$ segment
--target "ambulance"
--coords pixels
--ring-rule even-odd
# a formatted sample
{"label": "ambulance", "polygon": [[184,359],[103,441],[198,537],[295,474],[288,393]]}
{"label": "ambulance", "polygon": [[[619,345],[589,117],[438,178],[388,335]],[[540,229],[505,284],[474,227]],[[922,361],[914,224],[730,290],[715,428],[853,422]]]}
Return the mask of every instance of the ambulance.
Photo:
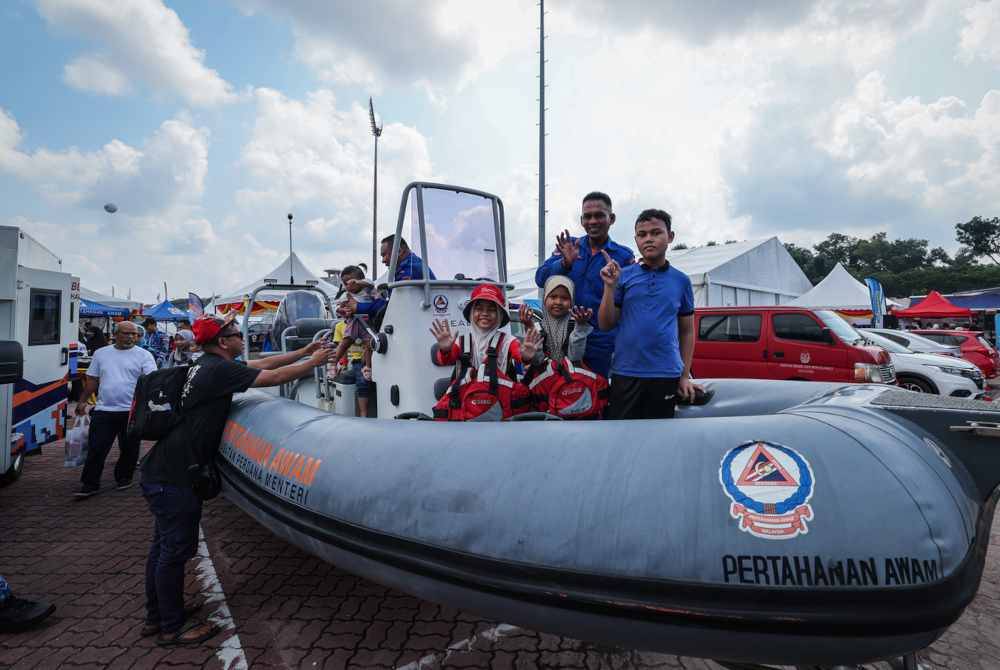
{"label": "ambulance", "polygon": [[79,314],[79,279],[64,271],[61,259],[18,227],[0,226],[0,448],[9,441],[9,447],[0,449],[0,481],[11,482],[19,476],[24,466],[24,457],[49,442],[64,438],[67,418],[67,393],[71,356],[71,345],[77,338]]}

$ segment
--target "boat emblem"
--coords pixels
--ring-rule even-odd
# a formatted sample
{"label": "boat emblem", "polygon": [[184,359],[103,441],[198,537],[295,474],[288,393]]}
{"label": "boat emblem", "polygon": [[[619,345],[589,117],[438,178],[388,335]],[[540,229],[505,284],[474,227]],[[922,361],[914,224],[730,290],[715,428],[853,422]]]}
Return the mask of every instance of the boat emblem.
{"label": "boat emblem", "polygon": [[738,528],[756,537],[776,540],[789,539],[808,532],[807,521],[813,520],[813,510],[809,503],[814,489],[814,480],[811,466],[803,456],[791,448],[771,442],[754,440],[746,442],[728,451],[721,461],[719,476],[724,492],[731,499],[730,516],[739,521]]}
{"label": "boat emblem", "polygon": [[806,352],[802,352],[800,355],[800,360],[801,364],[809,364],[811,359],[810,353]]}
{"label": "boat emblem", "polygon": [[436,313],[441,314],[447,313],[449,304],[449,301],[447,296],[443,294],[436,294],[433,298],[432,302]]}

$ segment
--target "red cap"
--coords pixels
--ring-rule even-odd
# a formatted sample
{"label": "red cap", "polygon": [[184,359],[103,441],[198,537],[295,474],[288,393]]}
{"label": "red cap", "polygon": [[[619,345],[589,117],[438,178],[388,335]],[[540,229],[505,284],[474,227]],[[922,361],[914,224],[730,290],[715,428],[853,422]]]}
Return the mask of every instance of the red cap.
{"label": "red cap", "polygon": [[476,287],[472,292],[469,301],[463,309],[463,314],[466,321],[471,323],[471,311],[473,303],[478,300],[483,300],[494,303],[498,306],[500,317],[500,327],[506,325],[510,320],[507,311],[506,299],[503,289],[497,285],[490,283],[483,283]]}
{"label": "red cap", "polygon": [[231,315],[224,320],[215,316],[205,315],[196,319],[192,325],[192,330],[194,334],[197,344],[203,345],[215,339],[221,330],[234,321],[236,315]]}

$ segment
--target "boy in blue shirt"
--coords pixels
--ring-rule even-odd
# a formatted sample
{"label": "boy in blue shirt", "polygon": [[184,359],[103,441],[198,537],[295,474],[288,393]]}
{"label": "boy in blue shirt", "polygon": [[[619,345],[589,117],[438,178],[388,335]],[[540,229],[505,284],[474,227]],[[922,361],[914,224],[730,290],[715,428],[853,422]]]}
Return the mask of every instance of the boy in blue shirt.
{"label": "boy in blue shirt", "polygon": [[670,214],[662,210],[648,209],[640,213],[635,225],[635,240],[641,256],[640,263],[622,267],[605,253],[606,264],[601,273],[604,288],[598,315],[600,329],[605,330],[618,326],[611,371],[611,385],[608,418],[617,419],[673,418],[677,395],[687,399],[693,398],[695,389],[690,379],[690,370],[694,347],[694,303],[692,286],[689,277],[669,264],[666,258],[666,251],[674,236]]}

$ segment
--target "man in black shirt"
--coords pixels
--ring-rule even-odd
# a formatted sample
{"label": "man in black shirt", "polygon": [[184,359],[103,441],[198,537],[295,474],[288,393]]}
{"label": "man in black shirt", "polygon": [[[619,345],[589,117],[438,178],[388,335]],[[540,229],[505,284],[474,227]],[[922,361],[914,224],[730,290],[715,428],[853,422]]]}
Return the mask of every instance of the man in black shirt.
{"label": "man in black shirt", "polygon": [[190,366],[181,397],[181,423],[151,449],[141,464],[141,487],[155,520],[154,536],[146,566],[146,619],[142,635],[158,635],[158,645],[195,644],[206,640],[219,631],[210,623],[185,622],[186,615],[197,608],[185,608],[183,601],[184,569],[186,561],[194,556],[197,549],[202,500],[194,491],[198,467],[214,463],[229,412],[233,393],[246,391],[250,387],[274,386],[310,375],[315,367],[332,361],[333,348],[317,342],[297,351],[242,363],[233,360],[242,354],[242,337],[239,329],[232,321],[206,316],[195,321],[193,328],[196,340],[205,353]]}

